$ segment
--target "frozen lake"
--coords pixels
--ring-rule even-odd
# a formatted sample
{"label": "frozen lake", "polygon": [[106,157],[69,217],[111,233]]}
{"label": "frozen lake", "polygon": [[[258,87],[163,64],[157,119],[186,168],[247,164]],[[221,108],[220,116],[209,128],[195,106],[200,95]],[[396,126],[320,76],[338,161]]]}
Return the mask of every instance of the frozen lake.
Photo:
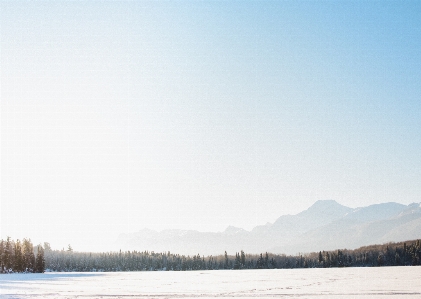
{"label": "frozen lake", "polygon": [[196,298],[262,298],[266,297],[289,298],[340,298],[344,299],[355,298],[421,298],[421,267],[382,267],[380,268],[341,268],[319,269],[265,270],[166,272],[120,272],[98,273],[56,273],[34,274],[9,274],[0,275],[0,297],[5,299],[16,298]]}

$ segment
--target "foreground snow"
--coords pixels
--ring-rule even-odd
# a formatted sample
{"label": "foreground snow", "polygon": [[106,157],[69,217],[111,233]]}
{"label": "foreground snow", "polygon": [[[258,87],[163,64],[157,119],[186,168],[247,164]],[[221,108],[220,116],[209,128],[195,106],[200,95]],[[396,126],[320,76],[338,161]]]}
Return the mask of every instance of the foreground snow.
{"label": "foreground snow", "polygon": [[248,298],[264,297],[291,298],[339,298],[343,299],[356,298],[421,298],[421,267],[382,267],[380,268],[342,268],[320,269],[268,270],[216,271],[170,272],[122,272],[100,273],[56,273],[34,274],[18,274],[0,275],[0,297],[5,299],[16,298],[144,298],[231,298],[235,297]]}

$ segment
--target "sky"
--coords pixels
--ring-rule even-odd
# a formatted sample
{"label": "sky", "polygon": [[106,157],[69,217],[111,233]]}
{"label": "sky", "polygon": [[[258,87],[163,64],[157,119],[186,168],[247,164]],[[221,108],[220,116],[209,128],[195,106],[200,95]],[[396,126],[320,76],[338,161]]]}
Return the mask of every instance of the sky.
{"label": "sky", "polygon": [[39,1],[0,1],[1,122],[1,169],[0,238],[30,238],[35,243],[47,241],[58,250],[70,243],[75,250],[103,250],[121,234],[144,229],[192,229],[202,231],[223,231],[229,225],[248,229],[274,221],[281,215],[297,213],[308,208],[317,200],[332,199],[352,208],[390,201],[407,204],[421,200],[421,1]]}

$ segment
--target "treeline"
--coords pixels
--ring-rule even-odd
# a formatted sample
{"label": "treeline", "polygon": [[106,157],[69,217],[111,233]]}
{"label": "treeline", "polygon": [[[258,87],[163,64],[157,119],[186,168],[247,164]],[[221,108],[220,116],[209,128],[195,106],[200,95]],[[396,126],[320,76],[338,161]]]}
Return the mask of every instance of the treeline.
{"label": "treeline", "polygon": [[8,239],[0,241],[0,273],[43,273],[45,270],[45,266],[44,251],[42,246],[34,247],[30,239],[23,239],[22,242],[18,239],[15,242],[8,237],[6,238]]}
{"label": "treeline", "polygon": [[230,255],[226,254],[215,256],[204,256],[196,255],[190,256],[175,254],[169,252],[163,253],[131,251],[122,252],[94,253],[74,252],[69,245],[68,250],[51,250],[49,244],[45,242],[46,271],[154,271],[158,270],[163,271],[219,270],[224,269],[273,269],[339,267],[399,266],[421,265],[421,247],[420,240],[397,243],[392,243],[363,247],[353,250],[322,251],[313,253],[293,256],[281,255],[266,253],[258,255],[254,254],[247,254],[243,251]]}
{"label": "treeline", "polygon": [[[2,252],[1,257],[2,272],[40,272],[44,271],[65,272],[98,272],[121,271],[181,271],[204,270],[239,269],[280,269],[305,268],[354,267],[395,266],[421,265],[421,247],[420,240],[362,247],[354,250],[346,250],[324,251],[295,255],[282,255],[266,253],[258,254],[247,254],[243,251],[230,255],[226,254],[215,256],[185,255],[173,254],[169,252],[163,253],[158,253],[146,251],[125,251],[100,253],[76,252],[70,247],[66,250],[52,250],[48,243],[33,249],[37,252],[37,259],[30,249],[32,245],[29,240],[24,239],[22,247],[18,241],[14,242],[9,240],[1,243]],[[5,249],[8,245],[7,255]],[[20,259],[19,252],[23,254]],[[17,260],[22,260],[21,264]]]}

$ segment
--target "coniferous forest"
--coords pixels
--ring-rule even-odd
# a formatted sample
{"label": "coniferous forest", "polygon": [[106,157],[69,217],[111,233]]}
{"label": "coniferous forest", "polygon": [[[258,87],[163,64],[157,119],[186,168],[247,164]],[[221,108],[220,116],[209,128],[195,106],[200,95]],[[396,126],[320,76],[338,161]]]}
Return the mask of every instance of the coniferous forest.
{"label": "coniferous forest", "polygon": [[23,239],[22,242],[19,239],[15,241],[11,240],[8,236],[6,240],[0,240],[0,273],[12,273],[16,272],[21,273],[43,273],[45,270],[45,265],[44,250],[42,246],[34,247],[30,239]]}
{"label": "coniferous forest", "polygon": [[0,241],[0,273],[22,272],[31,273],[41,273],[45,271],[64,272],[95,272],[124,271],[181,271],[235,269],[281,269],[304,268],[356,267],[393,266],[411,266],[421,265],[421,247],[420,240],[367,246],[352,250],[319,251],[307,254],[289,255],[265,253],[257,254],[247,254],[242,250],[230,256],[227,252],[217,256],[200,256],[200,254],[190,256],[175,254],[169,252],[159,253],[145,251],[107,252],[103,253],[81,252],[74,252],[70,245],[66,250],[52,250],[48,242],[34,247],[29,239],[12,241],[9,237],[5,240]]}

